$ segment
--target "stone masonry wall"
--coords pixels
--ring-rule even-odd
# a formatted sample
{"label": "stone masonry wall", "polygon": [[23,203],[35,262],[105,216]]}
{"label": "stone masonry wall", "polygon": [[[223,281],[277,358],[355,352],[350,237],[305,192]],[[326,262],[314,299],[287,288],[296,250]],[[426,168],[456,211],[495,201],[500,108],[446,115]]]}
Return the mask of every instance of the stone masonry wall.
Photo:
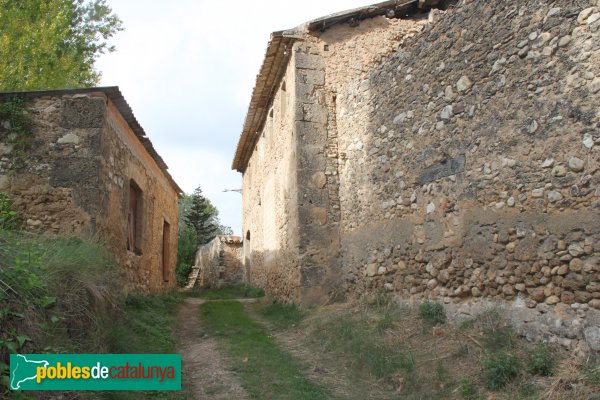
{"label": "stone masonry wall", "polygon": [[195,276],[193,284],[188,285],[189,289],[195,285],[207,288],[220,288],[225,286],[239,284],[244,281],[244,273],[242,261],[242,241],[240,237],[234,236],[218,236],[209,243],[200,247],[196,255],[194,269],[198,270],[191,273]]}
{"label": "stone masonry wall", "polygon": [[[379,17],[364,21],[356,28],[341,24],[307,39],[301,46],[309,49],[313,63],[324,71],[324,82],[316,97],[323,123],[332,126],[330,101],[335,101],[335,134],[324,133],[321,141],[311,154],[337,158],[337,169],[330,163],[318,166],[329,182],[339,185],[339,206],[335,197],[325,202],[328,228],[337,224],[333,213],[339,209],[339,264],[330,266],[342,276],[337,289],[350,298],[384,289],[404,299],[436,298],[468,314],[489,300],[508,307],[521,329],[585,352],[587,345],[600,351],[600,313],[600,193],[600,13],[595,1],[462,1],[445,12],[434,10],[427,19],[391,20]],[[300,191],[310,189],[310,181],[299,176]],[[312,254],[333,254],[328,245]]]}
{"label": "stone masonry wall", "polygon": [[[295,45],[296,63],[296,128],[299,139],[298,198],[300,226],[300,243],[301,303],[307,305],[326,302],[343,294],[344,286],[340,285],[344,275],[343,258],[341,253],[345,224],[344,215],[364,212],[359,203],[349,203],[345,193],[343,173],[360,174],[360,170],[344,169],[345,152],[340,146],[348,132],[357,132],[364,129],[368,116],[376,112],[374,105],[359,110],[360,114],[350,120],[345,110],[339,110],[340,97],[344,98],[349,91],[357,90],[361,93],[368,90],[368,82],[364,77],[374,64],[382,62],[405,38],[418,32],[423,23],[419,20],[404,20],[379,17],[363,21],[358,27],[339,26],[328,30],[318,38],[310,36]],[[361,185],[351,188],[359,193],[371,191],[367,180],[362,180]]]}
{"label": "stone masonry wall", "polygon": [[[110,245],[121,266],[125,281],[130,289],[145,290],[159,290],[175,284],[178,213],[178,195],[140,143],[120,114],[103,93],[98,93],[28,97],[27,110],[30,123],[31,147],[26,153],[22,168],[17,165],[11,142],[10,126],[4,123],[0,129],[0,190],[9,193],[26,229],[37,232],[85,237],[99,237]],[[127,250],[127,221],[130,179],[135,180],[143,192],[141,233],[141,255]],[[169,256],[166,277],[168,281],[163,280],[163,232],[164,220],[171,225],[168,248]]]}
{"label": "stone masonry wall", "polygon": [[[108,101],[107,108],[108,119],[103,127],[101,138],[101,168],[100,179],[103,195],[104,211],[98,219],[98,233],[109,241],[116,251],[130,287],[137,290],[162,290],[174,287],[176,283],[175,273],[177,253],[178,195],[112,103]],[[129,193],[131,180],[141,189],[141,222],[138,226],[141,252],[127,251],[127,221],[129,202]],[[166,222],[168,226],[168,236],[166,273],[163,273],[163,232]]]}
{"label": "stone masonry wall", "polygon": [[100,188],[99,177],[100,161],[98,149],[100,132],[105,116],[104,100],[100,98],[84,98],[76,95],[68,97],[44,97],[30,101],[27,106],[30,123],[28,138],[31,146],[21,163],[12,143],[15,139],[8,123],[2,123],[0,139],[0,190],[9,192],[13,201],[13,206],[25,224],[25,228],[32,231],[49,232],[67,235],[91,235],[95,229],[95,220],[100,208]]}
{"label": "stone masonry wall", "polygon": [[246,279],[251,284],[262,288],[280,298],[291,301],[299,299],[297,182],[296,176],[297,166],[297,136],[293,128],[295,101],[294,94],[295,70],[289,67],[273,99],[272,107],[243,176],[243,206],[244,262]]}

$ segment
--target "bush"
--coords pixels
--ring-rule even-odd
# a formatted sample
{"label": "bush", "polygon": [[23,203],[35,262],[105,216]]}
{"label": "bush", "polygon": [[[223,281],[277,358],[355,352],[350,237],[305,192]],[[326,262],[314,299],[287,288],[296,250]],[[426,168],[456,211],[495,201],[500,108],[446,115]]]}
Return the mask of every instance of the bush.
{"label": "bush", "polygon": [[485,378],[486,384],[490,390],[497,390],[502,388],[518,375],[519,369],[517,357],[503,351],[499,351],[499,352],[488,354],[483,362],[486,371]]}
{"label": "bush", "polygon": [[553,371],[556,365],[556,362],[551,355],[550,350],[546,344],[539,344],[533,349],[527,352],[527,366],[528,370],[531,374],[545,376],[549,376],[553,374]]}
{"label": "bush", "polygon": [[444,308],[441,304],[433,302],[423,302],[419,307],[419,312],[422,318],[429,324],[436,325],[445,323],[447,319]]}

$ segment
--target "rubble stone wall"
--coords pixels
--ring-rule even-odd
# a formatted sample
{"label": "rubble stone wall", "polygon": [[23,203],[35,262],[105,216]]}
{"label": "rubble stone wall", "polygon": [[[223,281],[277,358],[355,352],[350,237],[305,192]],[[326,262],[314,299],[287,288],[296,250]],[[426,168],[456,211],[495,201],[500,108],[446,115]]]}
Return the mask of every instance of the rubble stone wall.
{"label": "rubble stone wall", "polygon": [[[97,237],[107,242],[116,255],[129,289],[144,290],[161,290],[175,285],[175,267],[177,250],[178,195],[111,102],[102,92],[94,93],[28,97],[26,107],[29,124],[27,136],[30,146],[23,156],[15,153],[13,144],[15,139],[9,124],[3,122],[0,128],[0,191],[8,192],[26,229],[34,232],[82,237]],[[129,187],[132,179],[142,191],[139,255],[127,250],[127,219],[129,204]],[[163,230],[166,221],[170,226],[166,272],[163,277]]]}
{"label": "rubble stone wall", "polygon": [[[562,341],[568,347],[600,346],[600,341],[578,339],[598,337],[600,298],[600,53],[600,10],[586,2],[494,1],[464,1],[446,11],[433,10],[427,20],[388,20],[381,16],[360,23],[359,27],[337,26],[310,38],[326,74],[322,91],[335,98],[337,158],[331,146],[323,146],[323,152],[337,160],[337,170],[323,168],[328,180],[339,184],[339,200],[329,197],[327,224],[337,224],[330,212],[339,208],[339,264],[333,265],[342,277],[337,288],[349,299],[383,290],[405,299],[434,298],[449,304],[481,303],[478,299],[492,300],[521,312],[521,325],[533,325],[538,336]],[[328,103],[327,97],[319,102],[324,110]],[[322,119],[331,121],[330,108]]]}
{"label": "rubble stone wall", "polygon": [[294,68],[288,68],[274,96],[271,109],[243,176],[243,215],[244,263],[246,280],[251,284],[263,288],[279,298],[294,301],[299,299],[299,273],[297,189],[297,136],[293,128],[295,104],[294,90],[295,72]]}
{"label": "rubble stone wall", "polygon": [[195,284],[201,287],[208,288],[219,288],[230,285],[235,285],[244,282],[244,271],[242,261],[242,241],[240,237],[234,236],[218,236],[207,244],[200,247],[196,255],[194,268],[198,268],[197,276]]}

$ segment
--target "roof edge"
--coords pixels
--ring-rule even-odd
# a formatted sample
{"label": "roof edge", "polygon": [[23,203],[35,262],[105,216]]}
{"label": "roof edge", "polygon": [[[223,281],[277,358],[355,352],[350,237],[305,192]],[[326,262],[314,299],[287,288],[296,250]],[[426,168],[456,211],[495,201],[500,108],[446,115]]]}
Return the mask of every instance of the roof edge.
{"label": "roof edge", "polygon": [[136,136],[140,143],[152,158],[166,178],[179,197],[181,197],[183,191],[175,181],[169,172],[168,167],[162,158],[156,151],[152,143],[135,117],[131,108],[122,94],[118,86],[104,86],[102,87],[64,89],[46,90],[7,92],[0,92],[0,99],[3,99],[14,96],[20,96],[26,98],[34,98],[44,96],[56,96],[82,94],[97,93],[103,93],[110,99]]}
{"label": "roof edge", "polygon": [[303,34],[299,27],[291,30],[272,32],[261,68],[257,76],[250,103],[232,164],[232,169],[243,173],[246,167],[257,139],[264,126],[271,101],[283,77],[287,65],[291,56],[291,44],[303,38]]}
{"label": "roof edge", "polygon": [[337,24],[348,22],[357,21],[382,15],[386,15],[397,18],[408,16],[419,9],[426,9],[444,3],[445,0],[388,0],[383,2],[335,13],[319,18],[310,21],[293,29],[273,32],[267,46],[266,54],[259,72],[256,78],[256,82],[232,164],[232,169],[242,173],[245,171],[254,146],[265,123],[269,107],[276,89],[280,82],[291,55],[287,51],[287,45],[304,38],[306,34],[318,30],[323,31]]}

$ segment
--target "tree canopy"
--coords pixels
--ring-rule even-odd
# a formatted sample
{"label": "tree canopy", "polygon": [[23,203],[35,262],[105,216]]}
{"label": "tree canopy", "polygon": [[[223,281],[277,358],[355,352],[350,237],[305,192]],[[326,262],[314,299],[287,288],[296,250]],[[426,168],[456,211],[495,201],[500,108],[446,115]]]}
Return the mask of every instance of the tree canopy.
{"label": "tree canopy", "polygon": [[115,47],[108,45],[108,39],[122,29],[121,21],[112,11],[105,0],[0,0],[0,91],[55,89],[93,86],[98,84],[101,74],[94,69],[95,60],[103,53],[113,51]]}

